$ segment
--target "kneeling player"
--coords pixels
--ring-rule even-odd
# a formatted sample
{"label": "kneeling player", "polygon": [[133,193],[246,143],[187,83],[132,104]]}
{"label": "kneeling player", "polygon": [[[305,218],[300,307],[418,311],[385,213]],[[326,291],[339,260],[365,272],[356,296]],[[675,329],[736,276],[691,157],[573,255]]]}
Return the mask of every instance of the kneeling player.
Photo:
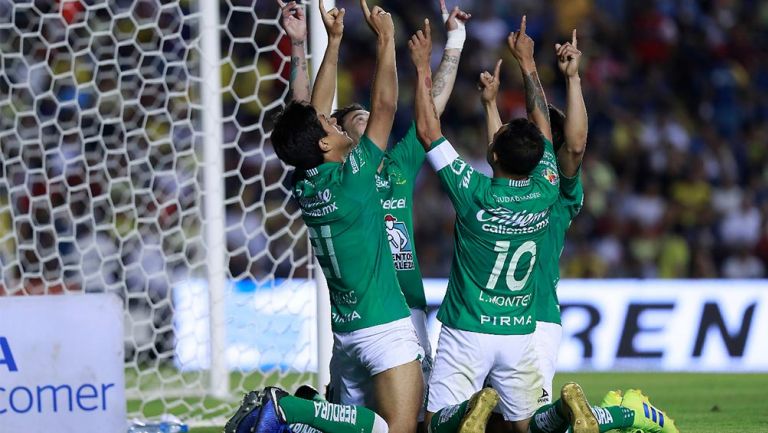
{"label": "kneeling player", "polygon": [[[294,397],[281,389],[276,387],[268,387],[260,391],[254,391],[246,394],[237,412],[226,424],[224,433],[388,433],[387,423],[378,415],[365,407],[333,404],[323,400],[311,387],[302,386]],[[301,395],[304,390],[311,391],[306,395]]]}
{"label": "kneeling player", "polygon": [[[482,433],[492,408],[499,402],[507,430],[525,433],[541,394],[542,378],[538,368],[532,332],[535,328],[532,300],[539,275],[533,271],[537,263],[537,248],[542,241],[548,224],[549,210],[557,197],[558,183],[545,100],[533,61],[533,42],[526,34],[523,20],[520,32],[511,36],[510,45],[524,72],[529,119],[518,119],[504,126],[495,134],[488,158],[494,170],[493,179],[480,175],[462,159],[442,135],[438,117],[428,93],[431,86],[429,60],[431,48],[429,29],[414,36],[409,45],[418,76],[416,95],[417,130],[422,144],[429,149],[428,157],[456,209],[455,250],[448,290],[438,316],[443,323],[428,397],[428,417],[433,414],[429,427],[433,433],[451,432]],[[581,389],[575,384],[567,384],[562,391],[563,400],[570,414],[575,433],[590,432],[595,423]],[[481,389],[486,376],[500,395],[491,389]]]}
{"label": "kneeling player", "polygon": [[[392,432],[413,433],[416,429],[416,420],[422,399],[423,385],[419,360],[424,356],[409,317],[409,311],[397,281],[385,232],[381,227],[383,216],[376,190],[375,178],[391,129],[397,102],[397,79],[394,48],[394,28],[391,16],[378,6],[369,11],[366,1],[360,0],[366,20],[377,36],[377,66],[372,88],[371,113],[367,128],[358,146],[353,148],[351,138],[341,131],[326,111],[327,105],[314,102],[318,91],[313,92],[312,104],[291,101],[277,120],[272,136],[275,152],[282,161],[297,168],[294,178],[293,194],[299,203],[315,254],[327,279],[330,292],[334,338],[333,356],[331,361],[332,385],[330,392],[334,403],[363,402],[365,406],[372,407],[386,420]],[[328,15],[339,19],[340,10]],[[325,85],[320,78],[315,87]]]}

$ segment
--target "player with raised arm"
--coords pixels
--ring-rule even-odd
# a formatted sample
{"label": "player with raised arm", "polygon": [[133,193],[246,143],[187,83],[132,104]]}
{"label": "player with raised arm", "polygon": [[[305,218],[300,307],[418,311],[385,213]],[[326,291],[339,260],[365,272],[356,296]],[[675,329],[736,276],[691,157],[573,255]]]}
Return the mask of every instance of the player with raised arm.
{"label": "player with raised arm", "polygon": [[[411,312],[411,318],[421,345],[426,352],[422,363],[422,370],[426,388],[432,365],[431,347],[427,332],[426,299],[416,251],[413,226],[413,194],[416,178],[425,159],[425,153],[416,136],[415,123],[409,129],[405,136],[386,152],[376,176],[376,185],[384,215],[384,225],[399,283]],[[443,21],[447,32],[447,41],[442,59],[434,77],[435,84],[432,95],[439,113],[445,109],[455,81],[459,61],[466,35],[465,24],[472,16],[456,7],[449,11],[444,0],[440,0]],[[344,9],[326,12],[322,0],[319,5],[329,41],[318,75],[317,83],[312,90],[312,99],[322,112],[330,111],[336,87],[336,77],[340,42],[343,35]],[[369,113],[359,104],[352,104],[335,112],[333,116],[356,144],[368,125]],[[304,46],[307,31],[288,31],[295,21],[285,22],[285,17],[290,15],[286,11],[291,8],[291,4],[283,6],[284,26],[291,37],[293,46]],[[301,85],[305,82],[298,78],[306,77],[305,62],[291,60],[291,85]],[[345,392],[348,396],[345,403],[364,404],[364,390],[357,390],[347,385]],[[340,391],[342,387],[332,386],[331,399],[335,401],[339,398],[336,391]],[[294,98],[310,91],[302,88],[292,93]],[[424,414],[423,407],[417,420],[423,421]]]}
{"label": "player with raised arm", "polygon": [[[571,42],[555,45],[559,68],[566,78],[566,114],[549,104],[554,149],[556,154],[560,178],[560,194],[552,209],[546,241],[543,245],[544,257],[548,258],[544,263],[545,284],[540,287],[535,298],[537,325],[534,337],[544,382],[541,402],[551,395],[558,350],[562,334],[559,305],[556,291],[559,278],[559,260],[568,227],[581,208],[584,198],[580,168],[586,146],[588,123],[579,74],[579,64],[582,53],[578,49],[576,30],[574,29]],[[595,416],[600,432],[631,427],[642,428],[648,431],[674,432],[674,422],[670,420],[664,421],[664,415],[659,410],[655,428],[663,429],[662,425],[666,424],[666,430],[654,430],[654,426],[648,424],[641,405],[633,409],[621,406],[622,398],[610,393],[601,406],[592,406],[591,410]],[[486,71],[480,75],[481,98],[486,115],[487,129],[491,135],[500,127],[501,122],[496,101],[499,85],[499,62],[493,75]],[[558,402],[541,407],[534,416],[530,428],[531,432],[565,433],[569,425]],[[627,402],[632,405],[633,397]]]}
{"label": "player with raised arm", "polygon": [[[499,403],[506,431],[527,433],[529,420],[537,408],[543,380],[538,369],[533,337],[535,318],[532,300],[537,285],[541,284],[540,271],[534,272],[539,254],[538,249],[548,228],[550,208],[557,199],[559,182],[556,163],[552,148],[547,105],[533,58],[533,41],[526,35],[524,17],[519,31],[511,34],[508,42],[513,55],[518,59],[524,78],[529,119],[517,119],[505,125],[494,135],[488,158],[494,172],[493,179],[483,176],[466,163],[442,135],[439,118],[429,94],[432,84],[430,69],[431,38],[428,24],[410,39],[409,46],[417,72],[416,105],[416,122],[419,139],[428,151],[427,158],[437,173],[456,210],[454,254],[448,289],[438,316],[443,323],[429,389],[428,412],[430,431],[434,433],[482,433],[493,408]],[[578,385],[571,383],[563,387],[561,394],[575,433],[590,433],[594,418]],[[481,389],[487,377],[492,388]]]}
{"label": "player with raised arm", "polygon": [[[398,97],[394,45],[394,27],[391,15],[378,6],[370,10],[365,0],[360,2],[367,23],[377,36],[377,63],[372,89],[370,121],[358,145],[354,149],[352,140],[337,127],[335,119],[329,117],[330,104],[327,89],[327,80],[335,80],[335,74],[318,75],[311,103],[293,100],[276,119],[272,140],[277,155],[282,161],[295,167],[293,194],[298,201],[317,258],[327,279],[330,292],[334,342],[331,371],[332,393],[339,397],[334,403],[346,403],[356,397],[349,394],[347,389],[362,390],[365,406],[374,407],[388,425],[390,432],[411,433],[416,432],[416,420],[423,396],[423,384],[419,360],[424,356],[409,317],[409,310],[398,284],[385,231],[381,227],[383,216],[375,185],[375,176],[384,154],[394,118]],[[324,12],[324,21],[330,33],[343,26],[343,10]],[[339,417],[338,408],[353,408],[325,402],[309,402],[315,405],[333,405],[319,411],[334,419]],[[284,396],[276,403],[284,410],[282,402],[291,396]],[[288,419],[292,422],[311,423]]]}
{"label": "player with raised arm", "polygon": [[[415,244],[413,224],[413,194],[416,178],[425,159],[425,152],[416,136],[415,124],[412,124],[405,136],[386,152],[376,178],[376,184],[384,214],[383,225],[386,229],[394,265],[397,272],[398,280],[411,312],[411,318],[422,346],[426,353],[422,366],[426,386],[432,367],[431,347],[427,332],[426,299]],[[434,84],[431,93],[438,113],[443,113],[453,88],[466,34],[465,24],[472,16],[456,7],[449,11],[444,0],[440,0],[441,13],[447,34],[447,39],[442,59],[433,77]],[[369,114],[361,104],[352,104],[334,112],[333,116],[356,143],[367,127]],[[423,420],[423,412],[418,419]],[[330,54],[326,51],[326,60]]]}

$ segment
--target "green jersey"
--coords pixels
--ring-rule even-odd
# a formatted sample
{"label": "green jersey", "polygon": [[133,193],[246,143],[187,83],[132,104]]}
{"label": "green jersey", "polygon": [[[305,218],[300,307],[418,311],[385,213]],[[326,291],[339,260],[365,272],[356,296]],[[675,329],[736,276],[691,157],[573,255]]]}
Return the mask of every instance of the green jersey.
{"label": "green jersey", "polygon": [[313,249],[326,277],[330,293],[332,320],[333,332],[348,332],[390,322],[407,317],[410,313],[398,283],[385,233],[381,227],[383,216],[375,184],[376,172],[384,154],[367,136],[363,137],[344,163],[328,162],[304,172],[296,182],[292,192],[299,202],[304,222],[307,226]]}
{"label": "green jersey", "polygon": [[477,172],[460,157],[444,138],[435,143],[427,155],[457,211],[454,232],[454,254],[447,292],[437,316],[444,324],[457,329],[488,334],[527,334],[535,331],[535,313],[533,299],[536,288],[543,283],[541,248],[549,223],[550,209],[557,199],[559,184],[557,168],[551,143],[545,139],[545,151],[542,159],[527,179],[490,178]]}
{"label": "green jersey", "polygon": [[401,289],[410,308],[426,309],[425,293],[416,253],[413,225],[413,194],[416,178],[425,159],[426,154],[416,135],[415,124],[412,124],[406,135],[385,155],[382,169],[376,177],[376,185],[384,215],[383,220],[387,239]]}
{"label": "green jersey", "polygon": [[571,178],[566,177],[560,174],[560,194],[551,211],[549,228],[546,235],[546,245],[542,248],[544,256],[544,282],[549,284],[543,284],[538,289],[535,299],[537,321],[560,324],[561,318],[559,304],[556,291],[560,277],[559,267],[560,257],[564,246],[565,236],[573,218],[579,213],[583,204],[584,194],[579,170],[575,176]]}

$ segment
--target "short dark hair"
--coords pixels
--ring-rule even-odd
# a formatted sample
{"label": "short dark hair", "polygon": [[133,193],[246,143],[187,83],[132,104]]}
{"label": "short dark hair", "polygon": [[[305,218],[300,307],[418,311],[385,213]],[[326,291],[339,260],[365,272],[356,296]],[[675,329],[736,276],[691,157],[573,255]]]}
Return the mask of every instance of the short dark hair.
{"label": "short dark hair", "polygon": [[565,114],[559,109],[551,104],[548,104],[552,137],[552,141],[555,153],[557,153],[564,144],[564,130]]}
{"label": "short dark hair", "polygon": [[318,119],[316,109],[305,102],[291,101],[285,107],[275,118],[275,126],[270,138],[277,156],[284,162],[297,168],[305,170],[316,167],[324,162],[323,152],[319,145],[319,141],[327,135]]}
{"label": "short dark hair", "polygon": [[354,111],[363,110],[367,110],[361,104],[353,103],[346,106],[336,110],[331,116],[332,118],[336,119],[338,125],[343,129],[343,120],[346,115]]}
{"label": "short dark hair", "polygon": [[492,149],[497,157],[497,163],[505,173],[513,175],[529,175],[540,161],[544,152],[544,138],[537,126],[524,117],[510,121],[494,138]]}

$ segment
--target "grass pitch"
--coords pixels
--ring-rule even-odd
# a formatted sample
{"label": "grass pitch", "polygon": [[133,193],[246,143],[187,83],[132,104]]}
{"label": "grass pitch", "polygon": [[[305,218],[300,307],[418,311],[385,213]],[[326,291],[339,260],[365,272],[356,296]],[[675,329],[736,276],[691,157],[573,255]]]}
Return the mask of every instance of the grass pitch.
{"label": "grass pitch", "polygon": [[650,399],[653,405],[664,411],[673,418],[679,430],[683,433],[768,433],[768,374],[707,374],[685,373],[585,373],[571,374],[566,373],[556,375],[554,389],[558,388],[567,381],[575,381],[581,384],[590,402],[597,405],[609,389],[640,388]]}
{"label": "grass pitch", "polygon": [[[708,374],[686,373],[564,373],[556,376],[554,387],[557,391],[566,381],[576,381],[582,386],[591,403],[598,404],[607,390],[618,389],[641,388],[650,398],[652,403],[673,418],[681,433],[768,433],[768,374]],[[221,433],[223,426],[215,428],[192,428],[190,433]]]}

